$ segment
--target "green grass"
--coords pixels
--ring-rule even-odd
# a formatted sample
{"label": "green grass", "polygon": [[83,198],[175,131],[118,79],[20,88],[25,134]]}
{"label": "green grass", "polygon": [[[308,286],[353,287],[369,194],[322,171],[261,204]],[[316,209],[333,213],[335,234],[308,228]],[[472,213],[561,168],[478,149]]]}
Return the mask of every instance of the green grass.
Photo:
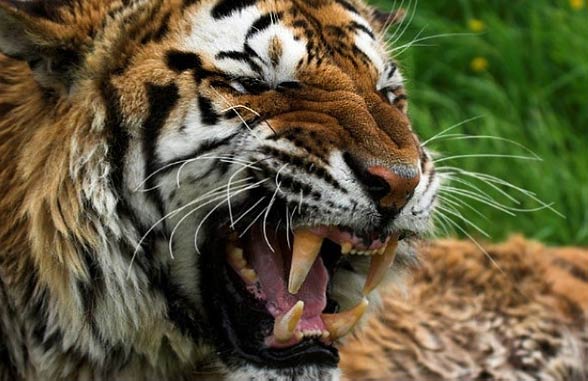
{"label": "green grass", "polygon": [[[543,161],[532,161],[503,158],[465,158],[442,162],[439,166],[449,165],[490,174],[529,190],[563,214],[563,219],[548,209],[510,216],[488,206],[472,201],[467,202],[486,216],[487,220],[467,208],[461,213],[497,240],[518,232],[551,244],[588,245],[588,8],[573,9],[567,1],[532,0],[528,1],[437,0],[417,3],[416,12],[408,8],[409,0],[405,0],[403,7],[408,10],[408,20],[414,12],[414,18],[399,41],[392,48],[408,43],[422,30],[421,37],[452,33],[461,35],[435,38],[420,42],[431,46],[413,46],[398,55],[399,51],[393,53],[404,70],[410,97],[410,113],[414,127],[424,140],[451,126],[474,117],[481,117],[463,125],[450,132],[477,135],[489,135],[512,140],[524,145],[541,157]],[[529,155],[523,148],[499,140],[481,139],[439,139],[428,146],[443,156],[479,154]],[[502,202],[512,207],[534,208],[540,205],[511,189],[507,192],[522,202],[518,206],[480,182],[480,187]],[[401,1],[373,0],[382,10],[395,8]],[[485,26],[482,32],[473,34],[469,27],[471,19],[481,20]],[[471,65],[475,58],[487,60],[487,70],[474,70]],[[462,222],[461,226],[476,237],[484,237],[472,227]],[[463,183],[454,185],[467,188]]]}

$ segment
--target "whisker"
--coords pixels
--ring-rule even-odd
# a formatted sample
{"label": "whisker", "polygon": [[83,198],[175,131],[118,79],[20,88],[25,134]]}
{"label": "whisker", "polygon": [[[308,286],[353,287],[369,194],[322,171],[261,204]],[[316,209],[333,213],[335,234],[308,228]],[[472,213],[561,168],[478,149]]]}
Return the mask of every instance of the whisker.
{"label": "whisker", "polygon": [[438,205],[437,208],[458,218],[476,230],[487,238],[491,238],[491,236],[477,225],[466,218],[460,213],[457,211],[455,211],[440,205]]}
{"label": "whisker", "polygon": [[[537,197],[535,193],[527,190],[523,188],[517,186],[505,180],[489,174],[477,172],[469,171],[454,167],[439,167],[442,169],[451,169],[456,171],[462,174],[470,177],[475,178],[489,185],[491,183],[501,185],[514,190],[521,193],[542,206],[542,209],[547,209],[551,211],[562,218],[566,218],[565,216],[554,208],[553,207],[553,203],[548,204],[543,201]],[[528,209],[519,209],[518,211],[524,212],[527,211],[534,211],[537,209],[526,210]],[[512,208],[513,210],[517,210],[516,208]]]}
{"label": "whisker", "polygon": [[[388,33],[388,28],[393,25],[391,19],[389,20],[389,24],[387,29],[386,27],[382,29],[382,33],[381,34],[383,38],[384,38],[390,42],[394,39],[401,28],[406,21],[406,17],[401,20],[401,22],[396,25],[396,28],[392,34],[388,37],[386,37]],[[405,0],[401,0],[401,4],[397,7],[393,7],[393,9],[403,9],[404,4]],[[410,8],[413,0],[409,0],[409,3],[407,7],[409,10]]]}
{"label": "whisker", "polygon": [[263,209],[262,209],[260,213],[256,216],[239,236],[239,238],[242,238],[246,233],[255,223],[264,213],[267,208],[267,207]]}
{"label": "whisker", "polygon": [[[207,192],[183,206],[176,209],[170,212],[155,222],[143,235],[137,244],[130,262],[129,267],[129,274],[130,276],[130,271],[135,258],[142,245],[145,240],[149,235],[156,227],[167,219],[177,214],[183,210],[199,202],[206,200],[207,198],[214,197],[218,196],[221,192],[224,193],[224,189],[225,185],[218,187],[213,189]],[[249,178],[243,179],[236,182],[240,182],[247,181],[254,177]]]}
{"label": "whisker", "polygon": [[[214,212],[216,210],[220,207],[225,203],[224,198],[214,208],[209,211],[201,221],[198,226],[195,232],[194,239],[194,246],[198,254],[201,254],[199,249],[197,240],[199,232],[204,223]],[[228,194],[226,200],[227,203],[230,203],[230,198],[231,198],[239,194],[250,190],[260,186],[264,182],[268,179],[263,179],[242,189],[236,191],[232,194]],[[171,244],[172,240],[173,232],[171,237],[170,235],[170,249],[172,248]]]}
{"label": "whisker", "polygon": [[[251,168],[255,170],[261,170],[261,169],[257,167],[251,166],[252,162],[247,162],[241,163],[235,160],[236,161],[228,161],[230,160],[234,160],[232,159],[225,158],[221,156],[217,156],[215,157],[206,157],[208,158],[217,159],[221,161],[222,162],[227,162]],[[189,164],[194,161],[190,161],[183,164],[181,166],[178,170],[176,174],[176,182],[177,188],[180,188],[180,181],[181,173],[185,166]]]}
{"label": "whisker", "polygon": [[266,228],[267,224],[267,219],[275,200],[275,198],[280,189],[281,182],[279,182],[279,176],[282,170],[286,168],[288,164],[285,164],[277,171],[275,179],[276,188],[274,193],[265,212],[262,227],[263,225],[263,230],[264,236],[266,243],[272,252],[275,253],[275,251],[269,241]]}
{"label": "whisker", "polygon": [[486,135],[478,135],[458,134],[454,134],[459,136],[454,136],[446,135],[441,138],[444,140],[482,140],[482,139],[499,141],[508,143],[518,147],[524,150],[539,160],[543,159],[536,153],[524,145],[513,140],[496,136]]}
{"label": "whisker", "polygon": [[393,49],[390,53],[394,53],[401,48],[403,50],[398,53],[396,53],[396,57],[397,56],[403,53],[408,49],[414,46],[415,43],[431,40],[431,39],[451,37],[473,36],[477,35],[474,33],[445,33],[418,38],[418,34],[414,40],[408,43]]}
{"label": "whisker", "polygon": [[[191,210],[187,213],[177,222],[172,230],[169,240],[168,247],[169,245],[170,258],[175,259],[173,255],[173,239],[177,230],[180,226],[185,220],[203,207],[217,201],[225,199],[225,194],[223,190],[220,195],[210,200],[203,204],[199,205]],[[247,188],[250,184],[244,184],[239,186],[239,189],[243,189],[243,187]]]}
{"label": "whisker", "polygon": [[493,199],[487,199],[473,192],[461,188],[451,187],[443,184],[440,188],[440,192],[448,192],[458,194],[467,198],[469,198],[484,204],[490,206],[507,214],[513,216],[517,216],[509,210],[508,211],[508,207],[501,204],[497,202]]}
{"label": "whisker", "polygon": [[482,118],[481,114],[480,116],[476,116],[465,120],[461,122],[451,126],[443,130],[425,141],[425,142],[421,143],[421,146],[424,147],[429,143],[443,136],[448,132],[460,127],[468,123],[478,120]]}
{"label": "whisker", "polygon": [[262,160],[259,160],[249,165],[247,165],[242,168],[241,168],[231,175],[228,181],[227,186],[227,193],[228,207],[229,215],[231,223],[231,226],[234,226],[232,208],[229,195],[230,195],[230,190],[231,184],[235,176],[236,176],[243,171],[249,168],[259,168],[253,166],[261,161]]}
{"label": "whisker", "polygon": [[476,209],[467,203],[456,197],[450,194],[444,193],[446,194],[438,194],[437,196],[442,202],[447,203],[455,208],[461,208],[463,207],[467,208],[482,218],[487,221],[489,221],[489,220],[486,216]]}
{"label": "whisker", "polygon": [[455,222],[446,216],[441,213],[440,212],[439,216],[444,219],[453,226],[466,236],[479,248],[495,267],[502,275],[506,276],[506,274],[500,266],[496,262],[488,252],[464,229]]}
{"label": "whisker", "polygon": [[[408,28],[412,23],[416,14],[416,10],[418,5],[418,0],[414,0],[414,4],[411,11],[411,16],[410,18],[405,24],[398,35],[397,35],[391,43],[391,45],[396,44],[403,36],[407,30]],[[410,2],[409,5],[410,7]]]}
{"label": "whisker", "polygon": [[440,163],[446,161],[459,159],[466,158],[505,158],[522,160],[537,161],[542,161],[542,159],[528,156],[518,155],[494,154],[466,154],[462,155],[458,155],[445,157],[433,160],[434,163]]}
{"label": "whisker", "polygon": [[290,222],[289,207],[287,202],[286,204],[285,211],[286,215],[286,219],[285,217],[286,223],[286,236],[287,246],[290,250],[292,247],[291,248],[290,237]]}
{"label": "whisker", "polygon": [[259,205],[266,197],[267,196],[262,196],[255,204],[248,209],[240,216],[236,219],[231,227],[234,231],[234,226],[242,219],[251,211]]}
{"label": "whisker", "polygon": [[[479,192],[479,194],[483,195],[491,199],[495,199],[487,193],[471,182],[452,175],[457,173],[450,174],[446,172],[439,172],[443,177],[447,177],[450,181],[465,185]],[[495,185],[493,184],[486,184],[494,189],[506,198],[518,205],[522,204],[519,200],[513,197]]]}

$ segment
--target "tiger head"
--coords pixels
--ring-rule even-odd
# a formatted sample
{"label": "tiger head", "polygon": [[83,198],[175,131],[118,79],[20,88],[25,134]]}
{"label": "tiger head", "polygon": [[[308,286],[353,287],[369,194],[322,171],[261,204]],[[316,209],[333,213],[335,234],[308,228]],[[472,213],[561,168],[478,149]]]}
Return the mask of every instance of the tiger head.
{"label": "tiger head", "polygon": [[130,363],[134,355],[143,355],[156,369],[164,353],[174,353],[174,370],[190,368],[204,353],[217,357],[231,377],[335,378],[338,359],[336,344],[359,321],[381,280],[395,276],[415,258],[411,243],[430,228],[439,183],[430,158],[411,127],[401,71],[386,51],[385,26],[380,14],[358,0],[72,0],[62,3],[0,3],[0,47],[13,71],[27,85],[6,95],[16,107],[1,121],[27,131],[19,171],[25,174],[22,199],[30,252],[52,316],[46,328],[107,369],[113,348]]}

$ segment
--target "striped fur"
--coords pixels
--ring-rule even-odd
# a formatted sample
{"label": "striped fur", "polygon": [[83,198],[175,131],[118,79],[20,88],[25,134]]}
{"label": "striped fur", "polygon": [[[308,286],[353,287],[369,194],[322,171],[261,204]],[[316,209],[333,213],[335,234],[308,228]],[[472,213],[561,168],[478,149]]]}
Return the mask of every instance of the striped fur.
{"label": "striped fur", "polygon": [[588,279],[586,271],[588,267],[588,251],[580,248],[551,248],[514,236],[508,241],[499,245],[484,245],[496,264],[492,264],[474,243],[449,240],[441,241],[421,247],[422,261],[403,293],[391,288],[384,294],[381,312],[372,316],[363,329],[347,342],[341,353],[343,379],[356,380],[420,380],[529,380],[584,381],[588,379]]}
{"label": "striped fur", "polygon": [[[230,0],[73,0],[24,3],[0,1],[0,99],[0,243],[0,380],[105,380],[190,379],[195,373],[236,379],[261,376],[279,379],[338,378],[338,371],[327,365],[277,370],[258,366],[220,349],[206,307],[210,276],[205,266],[216,253],[199,251],[215,239],[213,224],[243,214],[263,191],[267,202],[279,199],[294,224],[343,224],[351,228],[426,231],[437,185],[431,163],[410,128],[400,72],[386,55],[379,36],[381,24],[374,12],[358,1]],[[401,172],[424,177],[409,205],[395,218],[381,215],[356,180],[344,154],[394,166]],[[353,268],[340,272],[333,285],[343,309],[359,296],[367,265],[360,258]],[[407,243],[405,249],[402,264],[414,256]],[[209,193],[220,186],[224,193]]]}

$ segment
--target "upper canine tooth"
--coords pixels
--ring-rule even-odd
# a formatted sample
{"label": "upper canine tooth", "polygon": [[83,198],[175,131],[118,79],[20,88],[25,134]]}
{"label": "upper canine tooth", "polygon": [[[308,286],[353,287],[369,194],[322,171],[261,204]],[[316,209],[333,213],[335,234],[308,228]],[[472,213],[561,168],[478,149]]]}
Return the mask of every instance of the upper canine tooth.
{"label": "upper canine tooth", "polygon": [[304,308],[304,302],[300,300],[285,314],[281,316],[276,318],[273,332],[274,336],[278,341],[285,342],[289,340],[294,336],[296,328],[303,314]]}
{"label": "upper canine tooth", "polygon": [[363,290],[363,294],[367,295],[379,285],[392,265],[395,259],[398,242],[397,235],[395,238],[390,240],[384,251],[383,255],[378,255],[371,258],[370,266],[365,284]]}
{"label": "upper canine tooth", "polygon": [[300,229],[295,231],[294,235],[294,239],[291,268],[289,278],[288,290],[292,294],[296,294],[304,282],[319,253],[323,241],[323,237],[317,235],[307,229]]}
{"label": "upper canine tooth", "polygon": [[361,318],[367,309],[368,303],[368,299],[363,298],[361,302],[352,309],[344,312],[333,314],[321,314],[322,319],[328,332],[328,338],[333,341],[349,333]]}
{"label": "upper canine tooth", "polygon": [[341,252],[344,256],[345,255],[349,254],[353,246],[352,243],[348,242],[346,242],[341,245]]}

